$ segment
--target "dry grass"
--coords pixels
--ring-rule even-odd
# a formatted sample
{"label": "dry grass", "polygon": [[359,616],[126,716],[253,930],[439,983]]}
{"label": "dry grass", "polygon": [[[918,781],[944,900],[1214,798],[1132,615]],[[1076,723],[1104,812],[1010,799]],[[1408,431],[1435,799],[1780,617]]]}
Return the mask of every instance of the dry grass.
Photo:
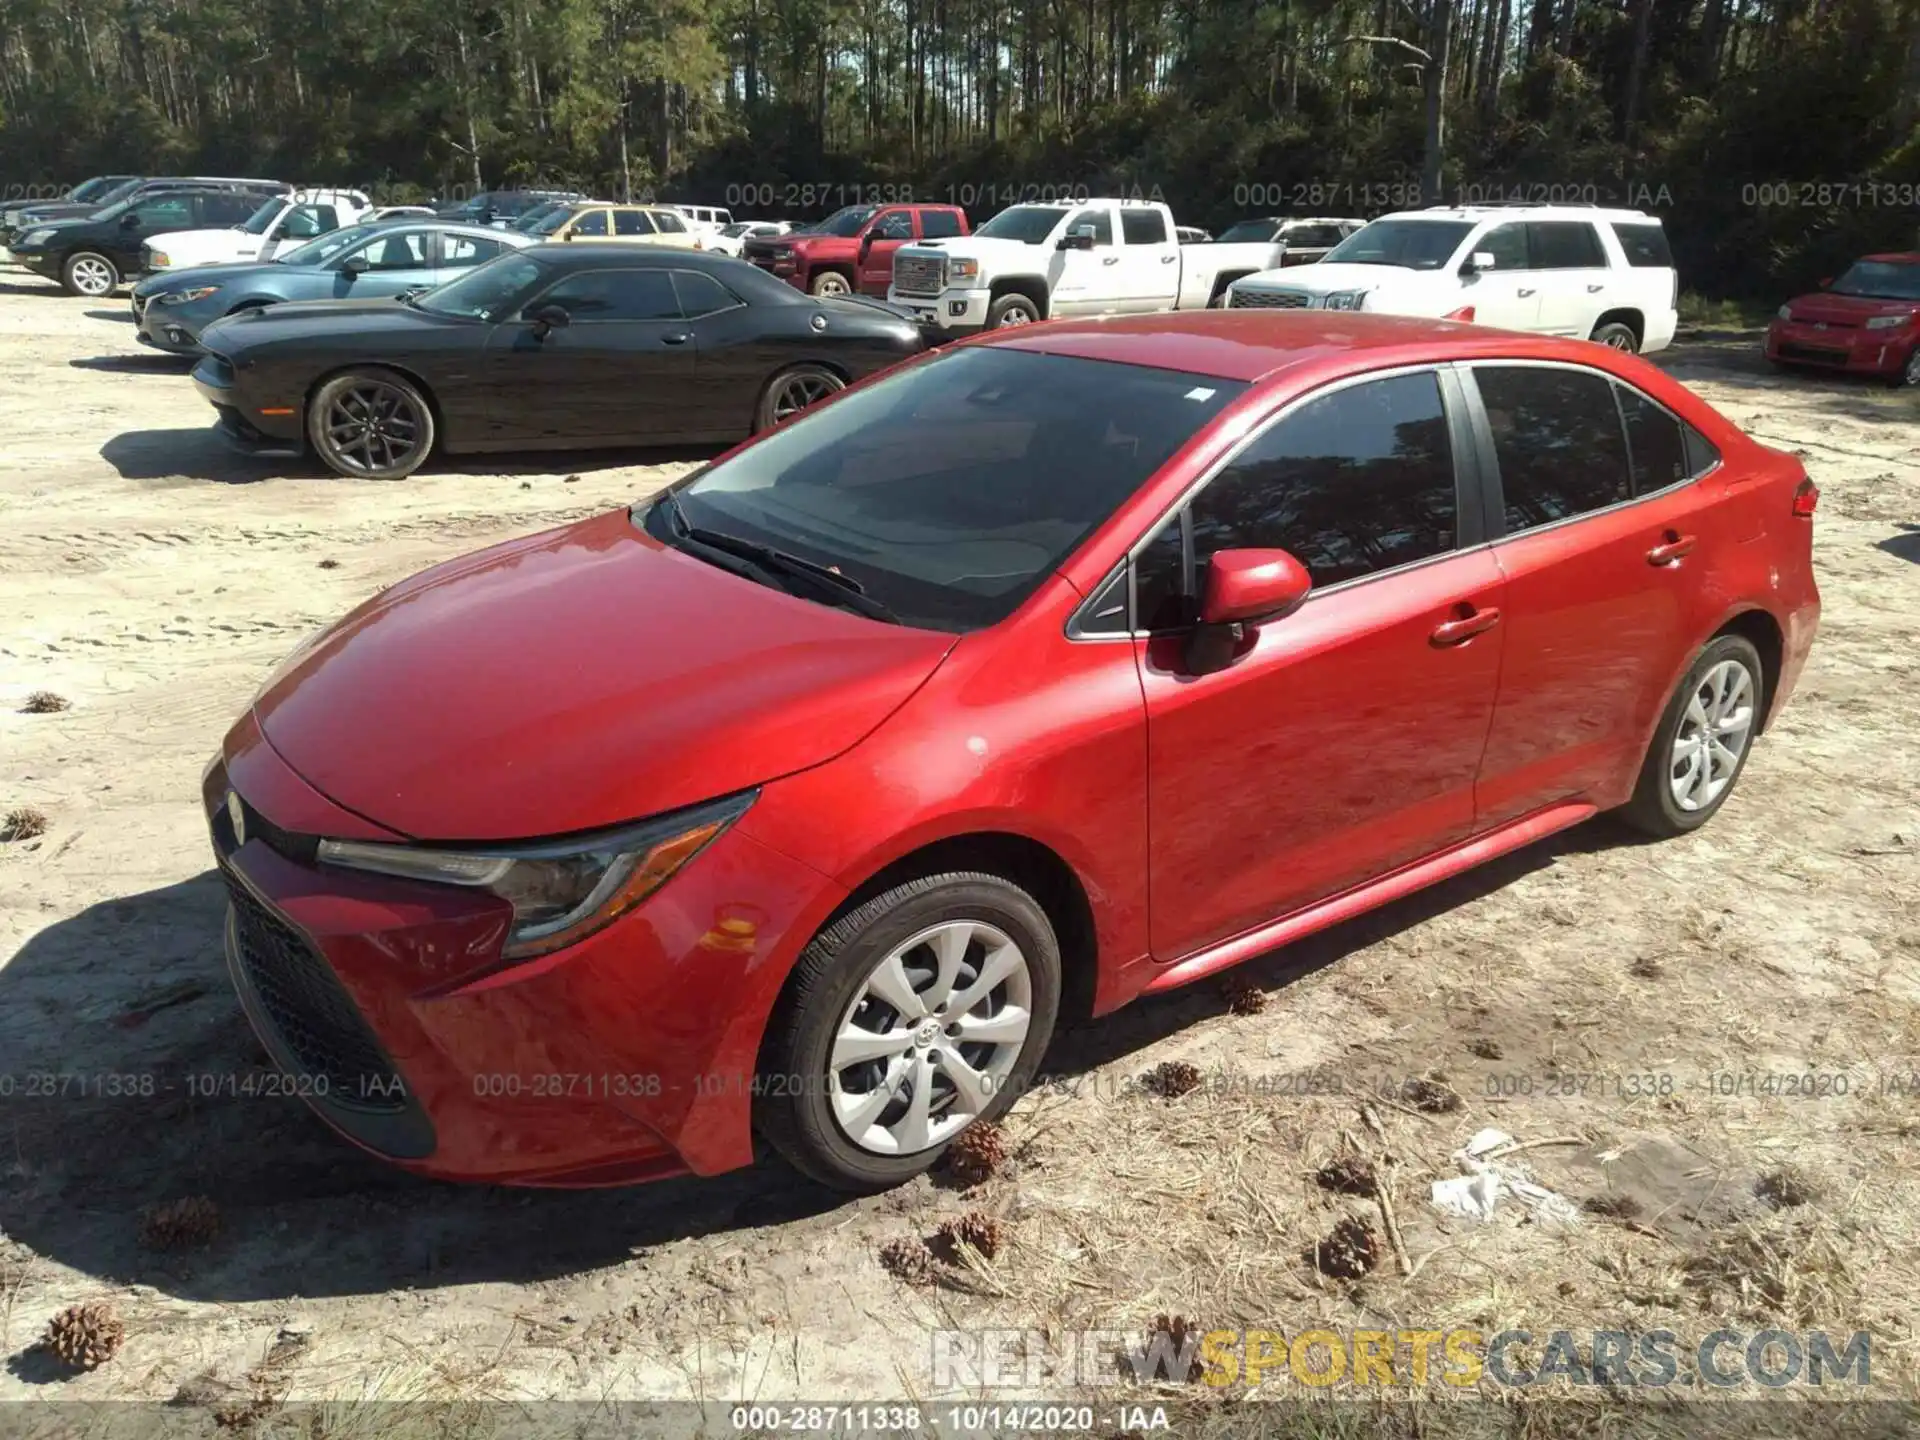
{"label": "dry grass", "polygon": [[10,842],[28,840],[44,834],[48,827],[48,818],[44,811],[34,806],[19,806],[8,810],[0,823],[0,842]]}
{"label": "dry grass", "polygon": [[67,698],[49,690],[39,690],[30,694],[21,708],[23,713],[32,714],[48,714],[62,712],[71,708],[71,703]]}
{"label": "dry grass", "polygon": [[1861,1295],[1842,1236],[1834,1227],[1817,1219],[1798,1220],[1766,1227],[1746,1223],[1712,1235],[1701,1249],[1682,1262],[1685,1281],[1709,1312],[1761,1323],[1781,1322],[1811,1326],[1825,1319],[1857,1312]]}
{"label": "dry grass", "polygon": [[1187,1061],[1171,1060],[1162,1062],[1143,1074],[1141,1078],[1142,1089],[1166,1099],[1172,1099],[1189,1094],[1200,1087],[1203,1077],[1198,1067]]}

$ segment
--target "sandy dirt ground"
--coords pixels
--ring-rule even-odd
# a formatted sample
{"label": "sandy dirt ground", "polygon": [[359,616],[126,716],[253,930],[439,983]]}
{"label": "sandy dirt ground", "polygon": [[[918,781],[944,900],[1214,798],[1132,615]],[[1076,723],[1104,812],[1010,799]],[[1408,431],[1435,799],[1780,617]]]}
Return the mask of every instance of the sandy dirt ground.
{"label": "sandy dirt ground", "polygon": [[[1650,847],[1598,821],[1237,972],[1062,1035],[1046,1067],[1061,1083],[1024,1099],[1006,1123],[1012,1158],[971,1190],[949,1175],[856,1203],[814,1191],[773,1163],[720,1179],[580,1195],[421,1184],[360,1156],[290,1099],[192,1094],[190,1076],[264,1073],[226,982],[218,945],[223,905],[195,797],[202,766],[276,660],[319,625],[427,563],[628,502],[692,464],[629,454],[512,462],[376,486],[228,454],[178,362],[141,352],[121,301],[69,300],[19,271],[0,275],[0,808],[43,811],[45,833],[0,848],[0,1398],[206,1398],[256,1418],[289,1401],[932,1396],[931,1330],[1001,1327],[1138,1332],[1164,1313],[1210,1327],[1452,1329],[1870,1332],[1874,1393],[1911,1399],[1920,1388],[1913,1301],[1920,1281],[1920,545],[1920,394],[1768,372],[1748,336],[1693,338],[1662,359],[1739,424],[1802,456],[1824,491],[1816,532],[1825,625],[1798,694],[1720,817],[1693,838]],[[1440,1215],[1427,1192],[1485,1126],[1540,1144],[1510,1157],[1580,1212],[1561,1225],[1509,1201],[1485,1224]],[[61,1308],[96,1299],[116,1307],[127,1338],[109,1364],[69,1377],[36,1342]],[[951,1254],[913,1284],[878,1258],[970,1209],[998,1220],[998,1255]],[[219,1232],[204,1243],[157,1249],[142,1223],[151,1208],[201,1195],[217,1206]],[[1312,1249],[1348,1218],[1375,1249],[1371,1274],[1336,1279]],[[1315,1180],[1342,1153],[1368,1159],[1394,1210]],[[1169,1099],[1136,1082],[1165,1061],[1197,1067],[1201,1088]],[[69,708],[26,713],[42,690]]]}

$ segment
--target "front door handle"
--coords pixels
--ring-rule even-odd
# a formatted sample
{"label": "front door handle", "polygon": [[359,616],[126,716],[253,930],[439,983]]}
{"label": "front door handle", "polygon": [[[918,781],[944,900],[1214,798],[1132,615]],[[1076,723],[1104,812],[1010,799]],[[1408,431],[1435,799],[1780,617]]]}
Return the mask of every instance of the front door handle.
{"label": "front door handle", "polygon": [[1532,288],[1522,288],[1517,291],[1517,295],[1521,298],[1527,298],[1533,296],[1536,291]]}
{"label": "front door handle", "polygon": [[1178,257],[1175,255],[1166,255],[1161,258],[1161,264],[1172,264]]}
{"label": "front door handle", "polygon": [[662,343],[670,345],[682,345],[693,338],[690,332],[673,332],[662,335]]}
{"label": "front door handle", "polygon": [[1464,603],[1456,609],[1467,612],[1436,627],[1431,634],[1432,643],[1439,647],[1457,645],[1491,629],[1500,622],[1500,611],[1496,608],[1476,609]]}
{"label": "front door handle", "polygon": [[1119,256],[1111,256],[1103,259],[1102,263],[1109,266],[1117,264],[1119,260]]}
{"label": "front door handle", "polygon": [[1665,532],[1662,543],[1647,551],[1648,563],[1658,566],[1674,564],[1693,550],[1697,542],[1697,537],[1689,535],[1684,536],[1671,530]]}
{"label": "front door handle", "polygon": [[1605,285],[1601,283],[1588,284],[1586,288],[1588,293],[1598,293],[1605,289]]}

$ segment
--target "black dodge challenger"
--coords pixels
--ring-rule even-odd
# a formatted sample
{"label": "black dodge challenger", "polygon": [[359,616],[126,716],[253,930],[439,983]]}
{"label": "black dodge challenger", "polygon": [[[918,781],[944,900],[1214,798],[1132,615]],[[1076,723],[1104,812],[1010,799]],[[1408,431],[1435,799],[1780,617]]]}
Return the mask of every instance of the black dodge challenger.
{"label": "black dodge challenger", "polygon": [[433,453],[731,442],[780,422],[803,407],[926,348],[918,326],[880,301],[808,297],[737,258],[640,244],[576,243],[510,251],[436,288],[385,299],[292,302],[219,320],[203,331],[194,382],[219,413],[221,430],[241,447],[262,454],[314,453],[333,470],[349,477],[397,479],[412,473]]}

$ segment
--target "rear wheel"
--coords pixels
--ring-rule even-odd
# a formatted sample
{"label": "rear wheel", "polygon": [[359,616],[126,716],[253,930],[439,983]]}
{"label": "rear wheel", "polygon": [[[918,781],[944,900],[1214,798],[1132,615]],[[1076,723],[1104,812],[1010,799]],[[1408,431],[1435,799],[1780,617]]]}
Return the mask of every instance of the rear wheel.
{"label": "rear wheel", "polygon": [[772,428],[789,420],[806,408],[846,387],[843,379],[824,367],[816,364],[801,364],[782,371],[774,376],[763,391],[756,410],[755,432]]}
{"label": "rear wheel", "polygon": [[80,251],[69,256],[62,268],[62,285],[68,294],[98,299],[109,294],[119,285],[121,278],[117,267],[111,257],[95,252]]}
{"label": "rear wheel", "polygon": [[797,964],[763,1046],[755,1116],[762,1135],[804,1174],[835,1188],[863,1192],[888,1188],[927,1170],[962,1129],[998,1118],[1032,1079],[1051,1036],[1059,1003],[1061,971],[1057,939],[1044,911],[1028,893],[998,876],[957,871],[899,885],[846,915],[815,938]]}
{"label": "rear wheel", "polygon": [[825,271],[815,276],[810,285],[810,293],[816,296],[845,296],[851,293],[852,286],[845,276],[836,271]]}
{"label": "rear wheel", "polygon": [[1920,343],[1908,354],[1904,365],[1891,378],[1891,383],[1896,386],[1920,387]]}
{"label": "rear wheel", "polygon": [[397,374],[381,370],[355,370],[331,378],[316,391],[308,407],[307,424],[309,439],[316,453],[335,472],[346,477],[391,480],[404,478],[419,468],[434,446],[435,426],[431,410],[420,390]]}
{"label": "rear wheel", "polygon": [[1765,707],[1764,672],[1756,647],[1742,636],[1724,634],[1705,647],[1671,700],[1655,732],[1633,796],[1621,815],[1628,823],[1653,836],[1664,838],[1686,833],[1706,823],[1731,794],[1748,756]]}
{"label": "rear wheel", "polygon": [[1639,340],[1631,326],[1621,322],[1608,322],[1596,326],[1590,338],[1594,342],[1629,353],[1637,353]]}

